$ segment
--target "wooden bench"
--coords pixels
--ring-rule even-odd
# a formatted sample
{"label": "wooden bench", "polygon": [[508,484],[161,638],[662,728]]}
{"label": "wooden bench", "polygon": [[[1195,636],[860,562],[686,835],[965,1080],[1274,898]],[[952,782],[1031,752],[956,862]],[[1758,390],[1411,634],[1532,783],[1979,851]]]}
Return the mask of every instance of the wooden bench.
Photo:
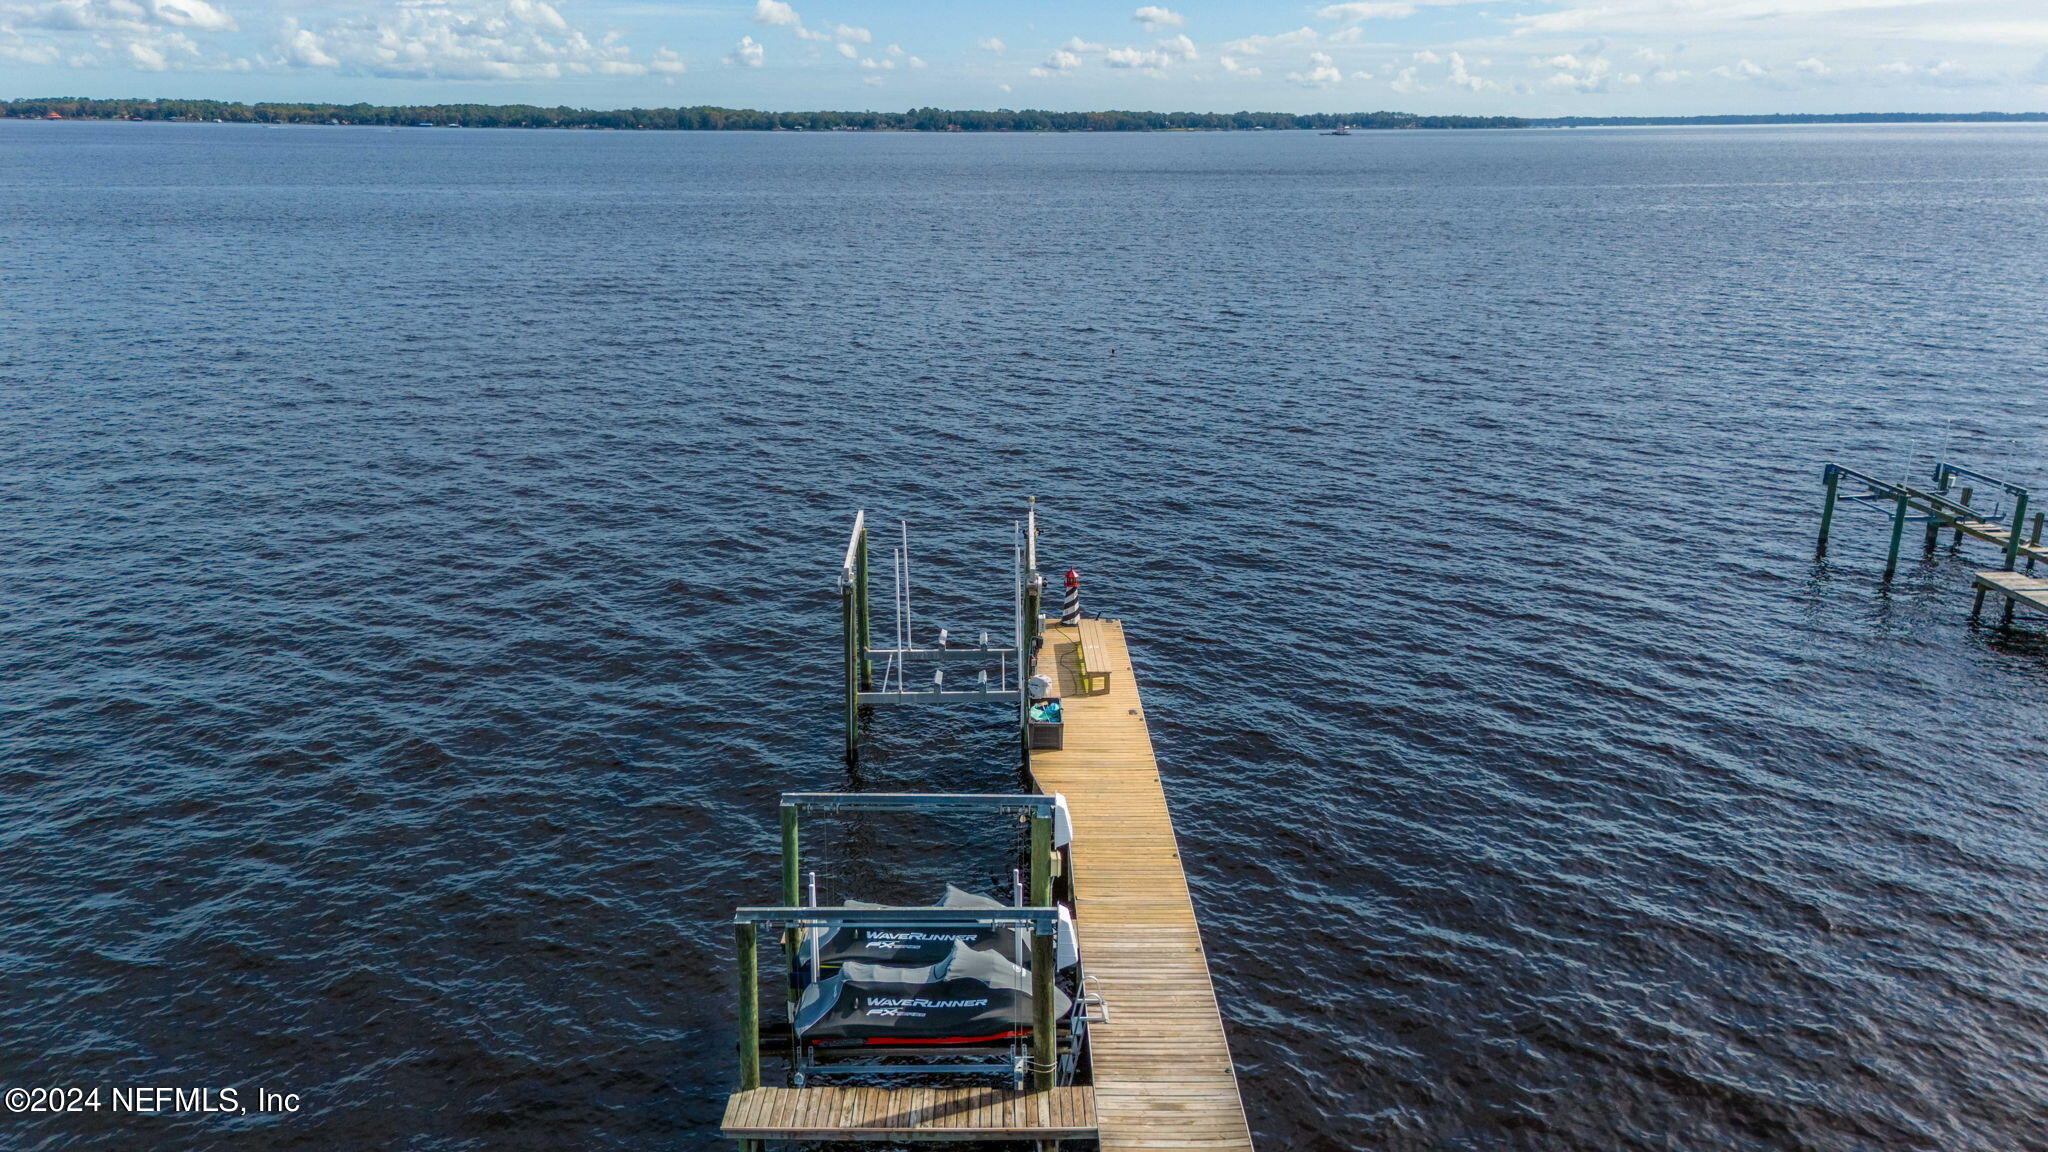
{"label": "wooden bench", "polygon": [[1076,649],[1077,682],[1083,693],[1095,690],[1094,682],[1100,680],[1100,690],[1106,691],[1109,686],[1108,648],[1103,634],[1103,620],[1085,618],[1077,621],[1078,642]]}

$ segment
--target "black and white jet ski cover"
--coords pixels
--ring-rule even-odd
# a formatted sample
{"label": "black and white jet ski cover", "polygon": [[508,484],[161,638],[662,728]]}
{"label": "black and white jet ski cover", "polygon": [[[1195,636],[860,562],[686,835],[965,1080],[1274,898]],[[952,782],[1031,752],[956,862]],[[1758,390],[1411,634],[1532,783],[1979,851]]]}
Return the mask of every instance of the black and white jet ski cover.
{"label": "black and white jet ski cover", "polygon": [[[956,941],[941,962],[917,968],[850,962],[841,965],[839,972],[806,989],[798,1005],[794,1028],[804,1041],[830,1047],[906,1045],[974,1045],[1000,1042],[1030,1033],[1033,1007],[1029,972],[999,955]],[[1055,1019],[1064,1019],[1072,1007],[1069,997],[1055,989]]]}
{"label": "black and white jet ski cover", "polygon": [[[947,959],[956,943],[1010,958],[1028,958],[1030,951],[1028,936],[1009,926],[986,926],[959,928],[903,928],[842,926],[831,930],[807,929],[804,949],[799,953],[791,982],[799,989],[810,983],[809,950],[813,937],[817,939],[817,960],[821,975],[829,977],[844,963],[863,963],[905,967],[927,967]],[[1078,960],[1072,916],[1062,905],[1056,940],[1056,966],[1062,970],[1072,967]],[[949,884],[939,907],[996,911],[1008,907],[991,898],[975,895]],[[882,906],[848,900],[846,907],[873,908]]]}

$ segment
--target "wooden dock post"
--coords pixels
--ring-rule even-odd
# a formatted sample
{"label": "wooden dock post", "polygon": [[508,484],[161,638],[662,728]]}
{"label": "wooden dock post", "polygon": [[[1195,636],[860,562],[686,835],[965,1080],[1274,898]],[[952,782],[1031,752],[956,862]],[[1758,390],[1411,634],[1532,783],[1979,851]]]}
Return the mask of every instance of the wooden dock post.
{"label": "wooden dock post", "polygon": [[[1056,966],[1056,934],[1033,935],[1031,972],[1033,1000],[1032,1054],[1032,1086],[1038,1090],[1047,1090],[1055,1085],[1058,1062],[1054,996],[1054,977]],[[1030,874],[1028,898],[1032,907],[1043,908],[1052,905],[1051,875],[1053,823],[1050,814],[1034,813],[1030,819]]]}
{"label": "wooden dock post", "polygon": [[739,979],[739,1035],[738,1044],[742,1090],[761,1087],[761,1072],[759,1042],[759,986],[757,928],[753,923],[735,924]]}
{"label": "wooden dock post", "polygon": [[[1967,508],[1970,504],[1973,493],[1973,488],[1969,486],[1964,486],[1961,491],[1958,503]],[[1958,549],[1964,536],[1963,530],[1958,526],[1951,537],[1951,551]]]}
{"label": "wooden dock post", "polygon": [[1908,497],[1903,491],[1897,496],[1887,562],[1883,578],[1888,582],[1895,573],[1908,506]]}
{"label": "wooden dock post", "polygon": [[[759,981],[756,925],[750,923],[735,924],[739,978],[738,1048],[742,1091],[761,1088],[761,1068],[759,1044]],[[763,1142],[743,1139],[738,1142],[739,1152],[763,1152]]]}
{"label": "wooden dock post", "polygon": [[2026,493],[2022,491],[2016,495],[2005,552],[2004,570],[2013,572],[2016,568],[2018,552],[2020,547],[2020,530],[2025,517],[2028,502]]}
{"label": "wooden dock post", "polygon": [[2028,570],[2032,571],[2037,559],[2034,550],[2039,548],[2043,531],[2044,518],[2048,518],[2048,514],[2036,512],[2033,519],[2033,524],[2029,541]]}
{"label": "wooden dock post", "polygon": [[1832,519],[1836,504],[1840,475],[1836,466],[1831,464],[1826,466],[1824,471],[1825,497],[1815,555],[1816,559],[1824,557],[1826,553]]}

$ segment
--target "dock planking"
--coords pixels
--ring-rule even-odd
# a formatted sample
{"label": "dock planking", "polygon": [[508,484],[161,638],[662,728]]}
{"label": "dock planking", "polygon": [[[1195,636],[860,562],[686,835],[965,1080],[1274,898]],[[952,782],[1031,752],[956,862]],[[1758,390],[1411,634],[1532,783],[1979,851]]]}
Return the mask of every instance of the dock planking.
{"label": "dock planking", "polygon": [[1048,626],[1036,670],[1058,683],[1065,723],[1064,748],[1032,753],[1030,770],[1040,791],[1065,794],[1074,828],[1071,857],[1077,940],[1091,986],[1106,1002],[1110,1020],[1089,1025],[1089,1043],[1097,1136],[1102,1152],[1250,1152],[1252,1145],[1228,1044],[1120,620],[1091,620],[1085,684],[1074,656],[1081,636],[1074,626]]}
{"label": "dock planking", "polygon": [[725,1136],[744,1140],[969,1141],[1087,1139],[1095,1135],[1092,1095],[1086,1087],[1059,1087],[1043,1091],[1022,1092],[988,1087],[950,1088],[763,1087],[731,1094],[721,1127]]}
{"label": "dock planking", "polygon": [[2048,580],[2036,575],[2015,571],[1992,570],[1975,572],[1972,579],[1976,589],[1972,612],[1973,619],[1981,614],[1986,592],[1996,592],[2005,598],[2005,619],[2009,624],[2014,606],[2022,606],[2048,615]]}

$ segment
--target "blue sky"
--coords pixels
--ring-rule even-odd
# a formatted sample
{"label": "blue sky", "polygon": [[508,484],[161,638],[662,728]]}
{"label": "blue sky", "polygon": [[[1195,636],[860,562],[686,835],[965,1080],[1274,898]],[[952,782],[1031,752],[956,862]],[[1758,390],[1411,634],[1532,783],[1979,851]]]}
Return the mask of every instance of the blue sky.
{"label": "blue sky", "polygon": [[992,107],[1603,114],[2048,108],[2048,0],[1353,0],[1330,3],[939,3],[904,0],[225,0],[0,0],[0,95],[182,96],[387,102],[525,102],[595,106],[703,104],[773,108]]}

